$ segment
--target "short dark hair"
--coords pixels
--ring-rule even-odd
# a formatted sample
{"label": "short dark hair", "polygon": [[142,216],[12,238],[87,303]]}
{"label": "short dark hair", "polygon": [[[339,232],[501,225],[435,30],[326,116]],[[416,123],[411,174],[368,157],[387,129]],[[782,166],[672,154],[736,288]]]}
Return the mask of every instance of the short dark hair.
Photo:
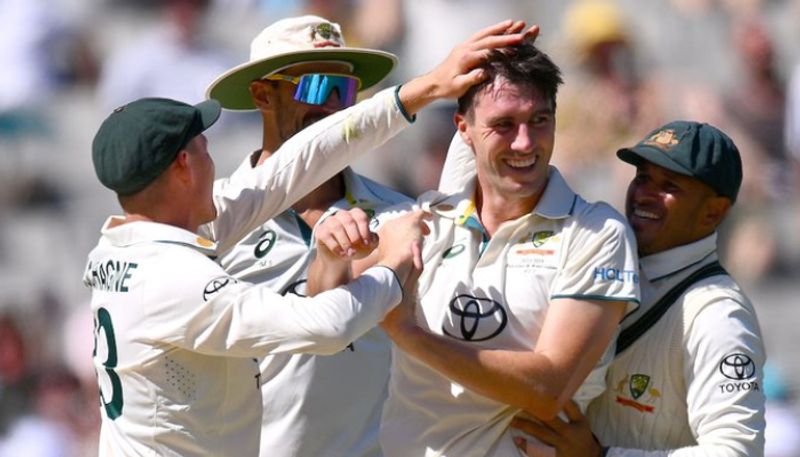
{"label": "short dark hair", "polygon": [[549,56],[540,50],[533,44],[533,40],[527,40],[520,44],[500,49],[493,50],[486,61],[478,67],[482,69],[488,73],[488,78],[472,87],[458,99],[458,112],[463,115],[469,113],[473,106],[476,94],[493,83],[498,77],[502,77],[515,85],[537,89],[550,101],[554,111],[556,106],[556,97],[558,86],[563,83],[559,67],[551,60]]}

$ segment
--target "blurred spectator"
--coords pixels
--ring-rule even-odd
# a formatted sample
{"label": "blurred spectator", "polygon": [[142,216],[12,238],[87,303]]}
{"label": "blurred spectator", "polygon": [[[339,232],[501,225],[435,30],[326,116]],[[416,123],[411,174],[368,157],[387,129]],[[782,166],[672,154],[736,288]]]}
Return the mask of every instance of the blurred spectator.
{"label": "blurred spectator", "polygon": [[165,0],[159,3],[159,21],[152,29],[143,31],[140,35],[133,38],[132,44],[113,53],[103,66],[100,83],[99,92],[104,108],[109,110],[140,97],[170,97],[189,103],[196,103],[205,99],[205,87],[218,75],[225,71],[233,62],[221,50],[204,43],[204,33],[207,25],[204,21],[210,0]]}
{"label": "blurred spectator", "polygon": [[19,417],[12,424],[7,435],[0,440],[0,457],[76,457],[91,454],[92,448],[84,443],[82,437],[89,435],[93,441],[96,437],[90,431],[98,426],[91,420],[92,416],[85,414],[88,405],[79,381],[71,372],[58,366],[43,370],[37,377],[32,398],[32,411],[28,414]]}
{"label": "blurred spectator", "polygon": [[[736,223],[728,227],[728,233],[722,237],[727,247],[726,259],[729,267],[744,282],[753,283],[770,275],[787,274],[798,260],[797,235],[798,219],[792,215],[795,204],[789,199],[797,194],[797,184],[793,160],[786,147],[785,136],[787,104],[784,84],[777,75],[779,65],[773,42],[764,23],[764,18],[756,14],[740,18],[732,24],[731,42],[738,58],[739,65],[733,85],[724,95],[722,107],[726,120],[740,137],[735,140],[742,144],[741,149],[747,172],[744,199],[731,220]],[[763,240],[756,247],[752,242],[753,238]]]}
{"label": "blurred spectator", "polygon": [[739,66],[734,87],[724,97],[724,109],[732,121],[737,124],[742,131],[752,139],[759,150],[749,152],[759,154],[763,169],[766,174],[763,179],[767,193],[774,197],[786,197],[790,192],[790,177],[787,154],[784,148],[784,127],[785,95],[783,82],[778,78],[773,44],[763,24],[758,18],[748,17],[734,24],[732,31],[732,42],[739,58]]}
{"label": "blurred spectator", "polygon": [[10,314],[0,314],[0,439],[9,432],[10,427],[15,418],[29,411],[30,391],[30,384],[31,380],[28,375],[28,363],[25,342],[21,331],[17,324],[14,316]]}
{"label": "blurred spectator", "polygon": [[800,162],[800,63],[798,63],[793,70],[788,87],[788,92],[786,105],[785,132],[785,143],[789,153],[793,157],[796,162]]}
{"label": "blurred spectator", "polygon": [[10,129],[29,127],[35,129],[36,125],[27,125],[25,117],[8,118],[19,110],[29,110],[43,102],[54,89],[56,80],[48,53],[48,47],[54,44],[54,39],[57,35],[57,24],[53,15],[44,2],[39,0],[0,0],[0,66],[6,70],[0,73],[0,133],[9,133]]}
{"label": "blurred spectator", "polygon": [[620,206],[629,167],[622,167],[614,154],[624,144],[633,144],[655,126],[665,123],[664,89],[650,74],[642,72],[635,53],[636,40],[620,8],[614,2],[601,0],[580,0],[569,6],[564,18],[562,33],[568,46],[569,56],[575,62],[559,99],[556,140],[556,165],[574,183],[578,183],[578,190],[594,199],[605,200]]}
{"label": "blurred spectator", "polygon": [[791,407],[790,397],[783,373],[771,363],[767,363],[764,370],[764,392],[766,396],[766,419],[767,427],[765,433],[765,457],[800,457],[800,414]]}

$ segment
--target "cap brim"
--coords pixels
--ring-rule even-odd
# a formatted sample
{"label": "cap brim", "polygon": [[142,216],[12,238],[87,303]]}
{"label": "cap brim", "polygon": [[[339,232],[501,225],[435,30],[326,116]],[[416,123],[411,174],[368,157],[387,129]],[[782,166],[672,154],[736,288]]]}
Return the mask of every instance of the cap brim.
{"label": "cap brim", "polygon": [[638,145],[631,148],[622,148],[617,151],[618,158],[630,164],[638,166],[644,161],[650,162],[654,164],[683,175],[692,176],[691,171],[671,159],[668,154],[657,148],[644,145]]}
{"label": "cap brim", "polygon": [[200,113],[203,130],[205,130],[212,126],[219,118],[221,113],[221,104],[216,100],[206,100],[195,105],[194,106]]}
{"label": "cap brim", "polygon": [[291,52],[269,57],[259,61],[249,62],[240,65],[222,74],[207,87],[206,98],[218,100],[223,108],[230,110],[256,110],[249,91],[250,83],[276,70],[295,63],[319,61],[343,61],[353,65],[353,74],[361,79],[361,90],[371,87],[383,80],[392,70],[397,62],[396,56],[387,52],[375,50],[356,48],[324,48],[315,50]]}

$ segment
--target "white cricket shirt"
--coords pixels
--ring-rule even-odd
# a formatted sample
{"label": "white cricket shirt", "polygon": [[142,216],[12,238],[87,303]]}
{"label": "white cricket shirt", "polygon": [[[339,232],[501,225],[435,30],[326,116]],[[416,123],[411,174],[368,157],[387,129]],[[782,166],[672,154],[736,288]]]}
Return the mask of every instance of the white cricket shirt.
{"label": "white cricket shirt", "polygon": [[[319,456],[364,457],[381,455],[378,437],[381,411],[387,392],[392,345],[384,332],[377,326],[354,341],[345,349],[332,355],[320,356],[309,354],[277,354],[267,356],[260,362],[263,406],[260,456],[265,457],[292,456]],[[217,261],[225,270],[238,279],[264,285],[282,294],[292,293],[304,296],[308,268],[314,257],[316,244],[312,229],[291,209],[264,223]],[[371,215],[390,205],[410,201],[407,197],[357,174],[347,167],[342,173],[346,196],[333,204],[320,221],[333,212],[358,207]],[[252,166],[249,157],[236,172],[247,172]]]}
{"label": "white cricket shirt", "polygon": [[[423,251],[425,266],[419,285],[420,301],[417,310],[418,325],[432,333],[449,336],[486,349],[533,350],[551,301],[558,298],[627,301],[635,308],[639,297],[634,238],[623,217],[606,204],[586,202],[572,191],[555,168],[550,166],[547,188],[533,212],[503,224],[489,240],[476,215],[473,198],[475,179],[460,193],[447,197],[433,191],[420,197],[420,206],[433,212],[432,232],[425,240]],[[500,456],[519,455],[508,426],[518,409],[487,398],[457,384],[405,353],[394,350],[388,401],[384,409],[380,439],[387,457],[426,456]],[[610,361],[610,351],[579,389],[575,398],[584,404],[604,390],[604,370]]]}
{"label": "white cricket shirt", "polygon": [[[607,455],[616,457],[709,456],[762,456],[764,451],[764,421],[763,365],[766,357],[757,318],[752,305],[732,278],[726,275],[718,275],[699,281],[684,293],[653,326],[613,361],[607,375],[609,389],[590,404],[588,417],[597,436],[603,444],[613,446]],[[641,258],[643,306],[623,322],[624,327],[629,326],[671,288],[698,269],[717,260],[716,233],[699,241]]]}
{"label": "white cricket shirt", "polygon": [[340,171],[358,155],[375,148],[408,125],[391,88],[313,124],[287,141],[269,160],[248,172],[215,182],[214,199],[218,218],[199,230],[218,244],[176,227],[139,221],[112,228],[107,225],[97,247],[90,254],[83,282],[91,288],[97,348],[94,358],[103,399],[100,455],[255,456],[259,449],[261,406],[256,358],[272,352],[303,351],[334,354],[371,328],[400,300],[400,291],[393,273],[378,268],[349,287],[332,290],[312,299],[281,296],[265,287],[252,287],[231,277],[207,256],[226,251],[240,239]]}
{"label": "white cricket shirt", "polygon": [[101,391],[102,413],[100,455],[219,456],[254,455],[258,453],[261,407],[257,358],[269,353],[304,351],[334,354],[376,324],[401,298],[401,291],[391,270],[377,267],[351,285],[320,294],[314,298],[282,296],[266,288],[235,280],[207,256],[213,253],[214,243],[182,229],[154,222],[133,222],[110,228],[110,218],[98,245],[90,254],[83,282],[92,289],[91,305],[95,321],[96,350],[94,356]]}

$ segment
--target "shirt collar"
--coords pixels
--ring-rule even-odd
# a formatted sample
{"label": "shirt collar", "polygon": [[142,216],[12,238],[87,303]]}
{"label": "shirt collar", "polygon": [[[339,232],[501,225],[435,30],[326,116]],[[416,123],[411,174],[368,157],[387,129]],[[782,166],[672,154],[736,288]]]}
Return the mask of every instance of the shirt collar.
{"label": "shirt collar", "polygon": [[127,247],[135,244],[149,242],[157,242],[183,245],[197,250],[206,255],[213,256],[216,252],[216,243],[184,229],[166,224],[147,221],[136,221],[117,225],[121,220],[122,216],[111,216],[106,221],[101,231],[103,238],[113,246],[122,247]]}
{"label": "shirt collar", "polygon": [[[577,197],[575,193],[568,185],[558,170],[550,165],[548,170],[549,176],[545,190],[532,213],[547,219],[560,219],[568,217],[572,214]],[[461,225],[468,224],[469,219],[477,219],[474,214],[475,210],[474,196],[477,183],[477,177],[472,177],[462,191],[448,196],[444,196],[430,205],[430,210],[443,217],[454,219],[456,224]]]}
{"label": "shirt collar", "polygon": [[702,262],[715,254],[717,243],[717,234],[715,232],[710,235],[695,242],[680,246],[661,252],[640,258],[640,266],[642,271],[650,281],[655,281],[674,274],[680,271]]}

